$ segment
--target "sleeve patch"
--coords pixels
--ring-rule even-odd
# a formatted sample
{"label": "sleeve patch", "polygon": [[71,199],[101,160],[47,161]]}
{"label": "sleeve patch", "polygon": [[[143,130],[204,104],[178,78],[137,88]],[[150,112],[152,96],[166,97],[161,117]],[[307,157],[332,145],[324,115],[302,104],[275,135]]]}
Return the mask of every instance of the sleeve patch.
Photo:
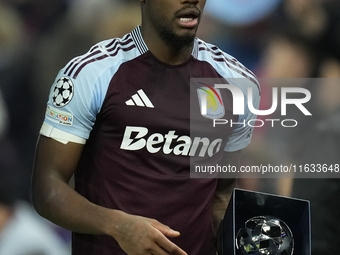
{"label": "sleeve patch", "polygon": [[62,107],[66,105],[72,100],[74,92],[74,87],[72,82],[70,78],[66,77],[62,77],[57,80],[57,81],[54,86],[52,94],[52,101],[54,106],[58,107]]}
{"label": "sleeve patch", "polygon": [[47,106],[45,117],[51,121],[62,125],[71,126],[73,125],[73,120],[74,118],[72,114],[65,112],[59,110],[49,106]]}

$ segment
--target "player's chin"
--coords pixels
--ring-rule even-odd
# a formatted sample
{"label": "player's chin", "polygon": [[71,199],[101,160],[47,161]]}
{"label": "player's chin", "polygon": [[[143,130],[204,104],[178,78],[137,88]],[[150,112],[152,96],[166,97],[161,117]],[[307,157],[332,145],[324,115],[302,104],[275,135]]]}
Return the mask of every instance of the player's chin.
{"label": "player's chin", "polygon": [[196,36],[196,31],[188,31],[186,32],[181,34],[180,37],[182,40],[188,44],[193,43],[194,40]]}
{"label": "player's chin", "polygon": [[196,36],[196,29],[195,31],[189,30],[185,31],[183,31],[180,35],[181,37],[186,38],[188,39],[186,40],[193,40]]}

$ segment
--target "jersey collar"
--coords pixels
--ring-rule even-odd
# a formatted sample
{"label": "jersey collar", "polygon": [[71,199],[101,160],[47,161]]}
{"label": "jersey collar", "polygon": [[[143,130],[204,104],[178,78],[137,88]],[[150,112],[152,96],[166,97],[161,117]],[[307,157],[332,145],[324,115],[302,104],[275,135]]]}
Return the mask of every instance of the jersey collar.
{"label": "jersey collar", "polygon": [[142,54],[146,53],[149,50],[142,36],[141,32],[141,28],[142,27],[138,26],[131,32],[131,35],[140,53]]}

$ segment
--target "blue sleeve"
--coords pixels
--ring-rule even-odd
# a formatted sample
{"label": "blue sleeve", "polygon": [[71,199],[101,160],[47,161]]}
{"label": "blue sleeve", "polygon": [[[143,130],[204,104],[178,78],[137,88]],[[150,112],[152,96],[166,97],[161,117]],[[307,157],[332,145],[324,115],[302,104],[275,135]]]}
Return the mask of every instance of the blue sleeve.
{"label": "blue sleeve", "polygon": [[100,110],[105,97],[106,92],[112,76],[106,73],[99,74],[92,65],[92,69],[85,72],[81,72],[76,79],[73,78],[64,74],[65,70],[63,69],[59,72],[50,90],[44,122],[58,129],[85,139],[88,139],[89,135],[96,120],[96,117]]}

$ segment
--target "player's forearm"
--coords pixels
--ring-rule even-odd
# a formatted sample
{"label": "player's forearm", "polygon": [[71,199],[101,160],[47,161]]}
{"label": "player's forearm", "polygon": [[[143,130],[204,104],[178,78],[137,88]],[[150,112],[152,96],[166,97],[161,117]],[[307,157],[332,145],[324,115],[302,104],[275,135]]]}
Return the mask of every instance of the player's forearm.
{"label": "player's forearm", "polygon": [[80,195],[65,183],[59,180],[49,180],[49,181],[39,185],[34,185],[33,190],[33,203],[38,213],[44,217],[58,225],[59,225],[74,232],[90,234],[107,234],[112,236],[120,220],[120,218],[124,216],[123,212],[102,207],[92,203]]}
{"label": "player's forearm", "polygon": [[213,225],[216,232],[222,219],[224,216],[230,200],[233,189],[236,187],[236,180],[234,179],[220,179],[219,178],[217,187],[215,192],[214,195],[212,203],[213,213]]}
{"label": "player's forearm", "polygon": [[112,210],[93,204],[70,187],[68,183],[76,168],[83,149],[83,145],[69,142],[65,145],[53,139],[44,136],[40,136],[37,144],[36,155],[34,163],[32,181],[32,193],[33,203],[38,213],[44,217],[57,224],[74,232],[93,234],[108,234],[112,235],[115,228],[110,226],[115,226],[123,214],[122,212]]}
{"label": "player's forearm", "polygon": [[225,214],[226,210],[228,206],[229,200],[230,197],[228,197],[217,195],[215,194],[213,202],[213,225],[215,233],[217,232],[219,226],[221,221]]}
{"label": "player's forearm", "polygon": [[78,194],[65,183],[61,181],[52,181],[48,185],[50,191],[42,196],[37,194],[44,191],[44,185],[33,187],[34,204],[40,214],[59,225],[64,227],[74,232],[108,235],[113,237],[127,254],[160,254],[156,252],[161,250],[167,254],[188,255],[181,249],[166,237],[178,237],[179,233],[175,231],[155,220],[139,216],[131,215],[118,210],[113,210],[96,205],[90,202]]}
{"label": "player's forearm", "polygon": [[[229,203],[230,198],[234,188],[236,187],[236,179],[230,178],[219,178],[212,202],[213,214],[213,225],[216,232],[222,219],[223,218]],[[231,152],[225,152],[221,162],[222,165],[228,165],[235,166],[238,170],[240,163],[241,150],[237,151]]]}

